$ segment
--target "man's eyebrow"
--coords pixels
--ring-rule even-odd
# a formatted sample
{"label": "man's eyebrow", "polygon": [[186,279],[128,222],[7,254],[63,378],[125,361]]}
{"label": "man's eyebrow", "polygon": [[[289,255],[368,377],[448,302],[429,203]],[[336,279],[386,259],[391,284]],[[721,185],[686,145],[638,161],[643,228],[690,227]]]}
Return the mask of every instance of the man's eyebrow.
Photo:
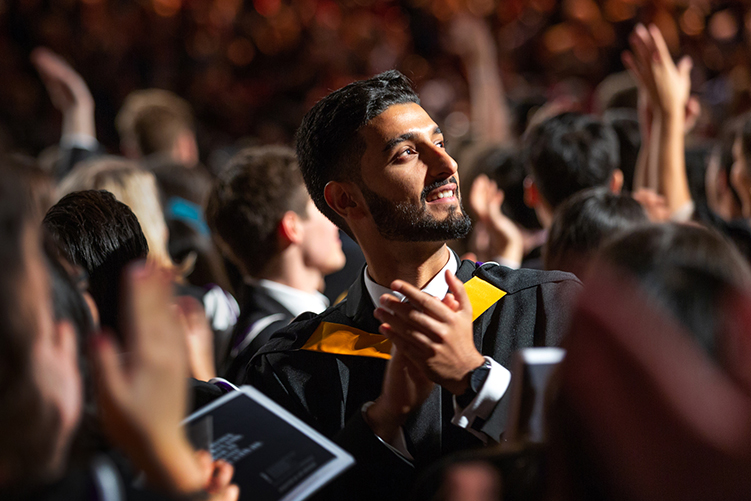
{"label": "man's eyebrow", "polygon": [[399,144],[403,142],[415,139],[417,135],[411,132],[409,132],[388,140],[384,147],[383,151],[387,152],[389,151]]}
{"label": "man's eyebrow", "polygon": [[[399,144],[403,142],[412,140],[416,138],[418,134],[411,132],[406,133],[391,139],[386,143],[383,149],[384,153],[389,151]],[[440,127],[436,126],[433,132],[433,135],[442,134]]]}

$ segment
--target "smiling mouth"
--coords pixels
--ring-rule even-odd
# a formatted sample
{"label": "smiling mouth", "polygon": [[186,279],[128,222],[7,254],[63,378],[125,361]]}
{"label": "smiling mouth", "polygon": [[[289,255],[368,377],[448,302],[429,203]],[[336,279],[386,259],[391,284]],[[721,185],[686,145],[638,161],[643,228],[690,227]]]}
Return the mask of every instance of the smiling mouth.
{"label": "smiling mouth", "polygon": [[448,198],[453,198],[455,195],[455,189],[452,187],[448,187],[437,190],[433,192],[426,198],[426,202],[432,202],[443,199]]}

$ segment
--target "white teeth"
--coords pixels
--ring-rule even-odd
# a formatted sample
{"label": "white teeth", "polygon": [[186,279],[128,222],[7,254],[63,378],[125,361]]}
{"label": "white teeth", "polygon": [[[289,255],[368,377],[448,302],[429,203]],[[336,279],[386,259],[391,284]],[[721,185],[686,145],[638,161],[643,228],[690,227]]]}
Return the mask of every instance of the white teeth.
{"label": "white teeth", "polygon": [[428,201],[430,202],[448,197],[453,197],[454,195],[454,191],[452,190],[448,190],[446,191],[442,191],[437,194],[434,196],[429,200]]}

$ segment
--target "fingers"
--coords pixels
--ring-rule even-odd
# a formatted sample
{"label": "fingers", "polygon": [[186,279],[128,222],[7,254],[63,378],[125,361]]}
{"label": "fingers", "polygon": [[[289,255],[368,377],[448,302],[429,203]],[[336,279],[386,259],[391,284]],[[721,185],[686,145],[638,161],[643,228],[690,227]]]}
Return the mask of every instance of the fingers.
{"label": "fingers", "polygon": [[428,357],[434,355],[433,342],[429,337],[422,333],[413,329],[406,325],[401,320],[384,311],[382,318],[382,323],[379,327],[379,332],[390,339],[397,347],[404,346],[403,351],[408,351],[417,353],[424,357]]}
{"label": "fingers", "polygon": [[459,310],[462,310],[469,313],[470,317],[472,313],[472,307],[465,289],[463,282],[456,277],[450,270],[446,270],[446,280],[449,286],[449,290],[453,295],[458,305]]}
{"label": "fingers", "polygon": [[408,302],[402,302],[388,294],[381,296],[381,302],[382,308],[379,308],[379,314],[386,322],[393,323],[390,318],[394,318],[398,321],[397,328],[403,331],[402,327],[412,329],[429,334],[434,331],[440,328],[440,322],[427,314],[415,308],[415,306]]}
{"label": "fingers", "polygon": [[144,348],[144,339],[150,347],[159,349],[166,348],[178,349],[185,345],[172,304],[172,283],[170,274],[164,271],[143,263],[140,263],[129,267],[126,271],[124,300],[128,314],[122,327],[126,335],[128,344],[133,346],[134,351]]}
{"label": "fingers", "polygon": [[677,66],[678,71],[681,76],[685,79],[690,79],[690,73],[693,67],[693,61],[690,56],[686,55],[686,56],[682,57]]}
{"label": "fingers", "polygon": [[211,501],[238,501],[240,492],[238,485],[232,484],[227,487],[223,492],[217,493],[211,496]]}
{"label": "fingers", "polygon": [[453,312],[446,307],[440,300],[424,292],[412,285],[400,280],[395,280],[391,285],[391,289],[404,295],[411,305],[418,310],[438,320],[443,321],[448,320]]}
{"label": "fingers", "polygon": [[663,63],[668,62],[672,62],[672,58],[663,36],[659,29],[654,24],[650,24],[648,31],[654,50],[654,58],[657,62],[659,58]]}
{"label": "fingers", "polygon": [[218,460],[213,463],[213,472],[206,490],[211,493],[220,491],[228,487],[231,483],[234,472],[233,466],[227,462],[222,460]]}
{"label": "fingers", "polygon": [[214,472],[214,462],[211,453],[206,450],[197,450],[194,454],[197,466],[200,472],[201,477],[207,485],[210,485]]}
{"label": "fingers", "polygon": [[444,298],[442,302],[453,311],[457,311],[460,309],[460,305],[458,301],[457,301],[452,293],[448,293]]}
{"label": "fingers", "polygon": [[103,391],[98,392],[103,396],[116,401],[120,401],[126,393],[126,377],[119,356],[119,350],[117,349],[116,342],[111,334],[104,332],[99,332],[94,337],[92,341],[93,355],[98,374],[98,379],[103,387]]}

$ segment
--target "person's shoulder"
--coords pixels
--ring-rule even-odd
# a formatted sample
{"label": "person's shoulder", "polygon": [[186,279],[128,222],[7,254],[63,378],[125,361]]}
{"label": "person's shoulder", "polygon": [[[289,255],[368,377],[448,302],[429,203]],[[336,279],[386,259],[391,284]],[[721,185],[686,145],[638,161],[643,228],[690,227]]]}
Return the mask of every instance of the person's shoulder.
{"label": "person's shoulder", "polygon": [[301,314],[295,318],[287,325],[277,330],[258,352],[257,356],[290,351],[302,348],[322,322],[345,323],[345,317],[343,311],[346,302],[346,298],[336,304],[331,306],[324,311],[318,314],[311,312],[306,312]]}
{"label": "person's shoulder", "polygon": [[559,271],[551,271],[521,268],[519,269],[514,269],[494,263],[490,262],[479,265],[473,275],[487,281],[503,290],[508,294],[512,294],[526,289],[549,285],[559,284],[563,286],[581,287],[581,282],[575,275],[567,272]]}

